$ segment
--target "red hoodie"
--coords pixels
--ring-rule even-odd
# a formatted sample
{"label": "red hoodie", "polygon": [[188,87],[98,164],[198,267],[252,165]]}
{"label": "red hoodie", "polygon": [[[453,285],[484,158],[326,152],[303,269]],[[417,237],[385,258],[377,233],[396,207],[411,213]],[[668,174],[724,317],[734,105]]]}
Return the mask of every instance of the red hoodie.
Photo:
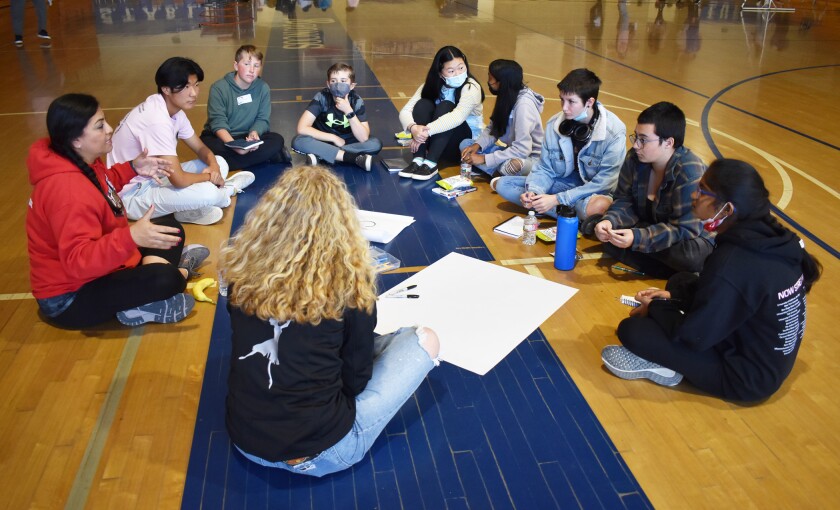
{"label": "red hoodie", "polygon": [[[31,147],[27,161],[31,183],[34,187],[30,200],[26,222],[32,291],[35,298],[42,299],[76,291],[86,283],[121,269],[138,266],[141,256],[131,236],[125,216],[115,216],[105,197],[75,165],[49,148],[49,138],[36,141]],[[92,166],[103,188],[107,190],[106,175],[118,192],[136,174],[128,163],[118,164],[108,170],[99,159]]]}

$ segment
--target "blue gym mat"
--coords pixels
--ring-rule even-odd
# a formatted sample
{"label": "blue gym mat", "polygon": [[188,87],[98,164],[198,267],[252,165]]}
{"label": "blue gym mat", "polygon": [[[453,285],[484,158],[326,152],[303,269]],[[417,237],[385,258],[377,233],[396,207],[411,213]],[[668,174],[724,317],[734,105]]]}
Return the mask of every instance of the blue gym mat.
{"label": "blue gym mat", "polygon": [[[318,479],[267,468],[249,462],[232,447],[224,426],[225,401],[230,354],[230,326],[224,298],[220,298],[215,316],[182,503],[184,509],[415,509],[518,508],[522,509],[579,508],[652,508],[651,504],[539,329],[484,377],[445,363],[434,370],[376,441],[366,458],[349,470]],[[452,251],[490,261],[492,256],[458,204],[431,193],[434,182],[419,183],[380,170],[367,173],[355,167],[336,165],[334,170],[343,177],[361,209],[415,216],[416,222],[387,245],[377,245],[401,260],[403,266],[427,266]],[[393,145],[393,132],[399,129],[396,110],[359,53],[355,52],[340,22],[317,24],[326,46],[316,50],[283,50],[283,31],[288,25],[273,28],[264,75],[274,89],[272,124],[289,142],[306,103],[291,102],[297,94],[308,100],[324,82],[326,69],[335,61],[345,60],[354,65],[373,131],[386,146]],[[236,230],[263,190],[272,183],[285,166],[269,165],[254,170],[258,180],[237,199],[232,230]],[[390,288],[410,274],[382,275],[379,288]],[[330,18],[330,11],[316,13],[319,20]],[[397,150],[390,150],[384,157],[396,157]],[[307,23],[300,12],[296,24]],[[416,69],[419,81],[425,71]]]}

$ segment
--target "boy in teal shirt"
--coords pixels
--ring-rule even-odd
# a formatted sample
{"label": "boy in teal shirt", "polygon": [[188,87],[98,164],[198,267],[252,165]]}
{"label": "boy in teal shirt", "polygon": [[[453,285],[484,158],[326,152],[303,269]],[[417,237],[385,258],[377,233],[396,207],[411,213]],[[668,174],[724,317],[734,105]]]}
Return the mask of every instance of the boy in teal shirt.
{"label": "boy in teal shirt", "polygon": [[[267,162],[272,163],[288,162],[290,160],[283,138],[280,134],[269,131],[271,110],[270,88],[260,77],[263,54],[251,45],[243,45],[235,53],[234,72],[227,74],[211,86],[208,104],[208,119],[200,138],[215,154],[222,156],[228,163],[231,169],[244,168]],[[263,143],[250,148],[231,148],[225,144],[236,140]]]}

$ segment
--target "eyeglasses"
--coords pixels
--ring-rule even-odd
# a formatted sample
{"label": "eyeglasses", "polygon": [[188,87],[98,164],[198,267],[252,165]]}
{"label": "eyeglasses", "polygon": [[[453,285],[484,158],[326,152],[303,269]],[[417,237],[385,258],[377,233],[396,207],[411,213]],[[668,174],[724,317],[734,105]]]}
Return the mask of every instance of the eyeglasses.
{"label": "eyeglasses", "polygon": [[720,197],[717,195],[711,192],[698,187],[698,194],[708,196],[716,200],[720,201]]}
{"label": "eyeglasses", "polygon": [[630,140],[632,145],[636,145],[637,142],[642,147],[648,143],[653,142],[660,141],[662,138],[651,139],[641,138],[634,133],[629,135]]}

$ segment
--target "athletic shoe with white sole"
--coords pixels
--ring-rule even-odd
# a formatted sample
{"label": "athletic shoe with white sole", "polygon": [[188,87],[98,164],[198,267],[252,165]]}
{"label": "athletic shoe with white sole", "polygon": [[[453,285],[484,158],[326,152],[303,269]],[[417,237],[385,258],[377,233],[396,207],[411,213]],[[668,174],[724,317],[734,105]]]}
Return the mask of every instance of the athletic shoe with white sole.
{"label": "athletic shoe with white sole", "polygon": [[231,189],[230,196],[240,193],[251,184],[255,181],[255,176],[252,172],[246,171],[240,171],[225,180],[225,187]]}
{"label": "athletic shoe with white sole", "polygon": [[354,158],[354,162],[357,166],[370,173],[372,165],[373,157],[367,154],[360,154]]}
{"label": "athletic shoe with white sole", "polygon": [[496,187],[498,183],[498,181],[502,178],[500,177],[496,177],[492,178],[489,184],[490,184],[490,187],[493,192],[497,192]]}
{"label": "athletic shoe with white sole", "polygon": [[195,300],[191,295],[180,293],[165,300],[152,302],[138,307],[116,313],[116,317],[122,324],[133,327],[141,325],[149,322],[166,323],[172,323],[181,321],[190,313],[195,305]]}
{"label": "athletic shoe with white sole", "polygon": [[423,181],[431,179],[438,174],[438,170],[437,165],[431,167],[426,164],[422,164],[410,177],[415,180],[423,180]]}
{"label": "athletic shoe with white sole", "polygon": [[312,166],[318,165],[318,158],[315,154],[309,153],[305,155],[306,157],[306,163],[307,165]]}
{"label": "athletic shoe with white sole", "polygon": [[181,223],[189,223],[201,225],[211,225],[221,220],[223,216],[223,212],[221,208],[213,206],[209,206],[193,210],[175,212],[174,216],[177,221]]}
{"label": "athletic shoe with white sole", "polygon": [[414,172],[420,167],[416,162],[412,161],[411,163],[398,173],[398,177],[408,178],[412,178]]}
{"label": "athletic shoe with white sole", "polygon": [[187,270],[189,279],[201,275],[196,270],[207,258],[211,251],[206,247],[200,244],[192,244],[184,247],[182,253],[178,267],[179,269],[182,268]]}
{"label": "athletic shoe with white sole", "polygon": [[607,369],[619,378],[626,379],[633,379],[646,378],[658,384],[665,386],[675,386],[681,382],[683,375],[679,373],[655,363],[646,360],[634,354],[625,347],[616,345],[608,345],[602,350],[601,357]]}

